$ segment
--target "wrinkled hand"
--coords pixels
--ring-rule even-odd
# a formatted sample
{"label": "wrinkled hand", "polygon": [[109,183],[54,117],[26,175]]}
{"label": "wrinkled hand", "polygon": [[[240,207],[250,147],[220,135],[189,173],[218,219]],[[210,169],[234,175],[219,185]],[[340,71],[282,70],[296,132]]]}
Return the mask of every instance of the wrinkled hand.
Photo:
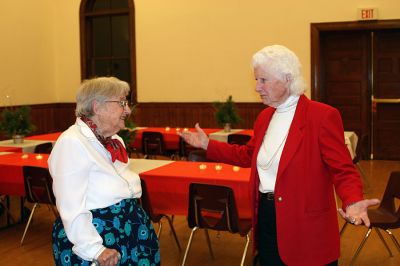
{"label": "wrinkled hand", "polygon": [[118,262],[121,257],[120,253],[117,250],[113,249],[106,248],[98,257],[97,260],[101,266],[113,266],[117,265]]}
{"label": "wrinkled hand", "polygon": [[185,132],[178,132],[178,133],[186,142],[192,146],[200,148],[202,148],[205,150],[206,150],[209,142],[209,140],[206,134],[200,127],[198,123],[196,123],[195,126],[195,128],[197,132],[183,131]]}
{"label": "wrinkled hand", "polygon": [[361,225],[363,222],[367,228],[370,226],[370,221],[367,214],[367,208],[370,206],[375,205],[380,203],[381,202],[377,199],[365,199],[348,206],[344,212],[342,208],[338,209],[338,211],[342,217],[343,218],[348,222],[355,225]]}

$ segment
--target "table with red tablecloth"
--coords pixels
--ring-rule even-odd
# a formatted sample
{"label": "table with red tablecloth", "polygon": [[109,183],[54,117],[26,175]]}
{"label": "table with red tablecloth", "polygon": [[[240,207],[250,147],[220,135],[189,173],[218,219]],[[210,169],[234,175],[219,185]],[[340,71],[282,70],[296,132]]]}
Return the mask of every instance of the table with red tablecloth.
{"label": "table with red tablecloth", "polygon": [[[167,127],[163,128],[157,127],[147,127],[142,129],[136,130],[136,133],[134,143],[134,147],[140,150],[141,149],[142,141],[142,133],[146,131],[149,131],[158,132],[162,133],[165,145],[165,149],[168,150],[178,150],[179,148],[179,136],[177,132],[185,130],[187,130],[195,132],[196,130],[193,128],[185,129],[187,128],[171,128]],[[219,131],[222,129],[218,129],[206,128],[207,129],[203,129],[207,135],[214,132]]]}
{"label": "table with red tablecloth", "polygon": [[[233,167],[232,165],[213,163],[209,162],[205,163],[181,161],[176,161],[160,167],[140,173],[140,177],[146,181],[152,205],[156,213],[160,213],[182,215],[187,215],[188,203],[189,185],[194,182],[227,186],[233,189],[238,210],[240,217],[245,218],[251,217],[250,201],[249,194],[249,188],[250,168],[245,168]],[[217,165],[223,167],[219,170],[215,170]],[[201,165],[206,167],[206,169],[200,169]]]}
{"label": "table with red tablecloth", "polygon": [[0,146],[0,152],[20,152],[20,153],[22,152],[22,148],[20,147],[14,147]]}
{"label": "table with red tablecloth", "polygon": [[252,129],[245,129],[241,130],[235,133],[239,134],[248,135],[252,137],[254,134],[254,130]]}
{"label": "table with red tablecloth", "polygon": [[29,136],[31,137],[27,137],[24,139],[31,140],[40,140],[52,142],[55,142],[59,137],[62,133],[63,132],[56,132],[54,133],[44,134]]}
{"label": "table with red tablecloth", "polygon": [[[187,215],[189,184],[193,182],[221,185],[227,186],[233,188],[240,218],[250,218],[249,182],[250,168],[245,168],[233,167],[232,165],[213,163],[208,162],[204,163],[181,161],[171,161],[135,159],[131,161],[131,169],[136,172],[146,181],[151,202],[153,207],[156,212],[170,214]],[[48,167],[47,161],[49,155],[43,154],[38,157],[38,154],[24,153],[11,153],[0,156],[0,195],[7,195],[24,196],[25,194],[22,167],[27,166]],[[221,167],[218,171],[216,168],[217,165]]]}
{"label": "table with red tablecloth", "polygon": [[11,154],[0,155],[0,195],[12,195],[23,196],[25,195],[24,184],[22,169],[23,166],[34,166],[48,168],[47,161],[49,155],[45,154],[37,155],[39,154],[25,153],[9,153]]}

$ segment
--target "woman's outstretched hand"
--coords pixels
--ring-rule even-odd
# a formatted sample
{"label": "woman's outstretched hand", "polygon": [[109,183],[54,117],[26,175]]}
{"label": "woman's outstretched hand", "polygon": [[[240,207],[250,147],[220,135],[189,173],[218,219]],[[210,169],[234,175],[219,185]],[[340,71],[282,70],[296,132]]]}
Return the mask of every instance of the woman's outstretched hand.
{"label": "woman's outstretched hand", "polygon": [[367,214],[367,208],[370,206],[375,205],[380,203],[379,199],[366,199],[357,202],[347,207],[345,212],[343,209],[338,209],[338,211],[342,217],[350,223],[356,225],[360,225],[364,223],[366,227],[370,227],[370,221]]}
{"label": "woman's outstretched hand", "polygon": [[196,132],[185,131],[183,132],[178,132],[178,133],[185,141],[186,142],[192,146],[206,150],[209,142],[209,139],[206,134],[200,127],[198,123],[196,123],[195,126]]}

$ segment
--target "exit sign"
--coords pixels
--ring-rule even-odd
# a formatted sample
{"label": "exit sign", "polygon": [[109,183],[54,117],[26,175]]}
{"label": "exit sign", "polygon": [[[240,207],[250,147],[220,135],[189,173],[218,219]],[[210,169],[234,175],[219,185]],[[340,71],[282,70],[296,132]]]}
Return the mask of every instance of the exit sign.
{"label": "exit sign", "polygon": [[377,20],[378,18],[378,9],[376,8],[358,8],[357,15],[358,20]]}

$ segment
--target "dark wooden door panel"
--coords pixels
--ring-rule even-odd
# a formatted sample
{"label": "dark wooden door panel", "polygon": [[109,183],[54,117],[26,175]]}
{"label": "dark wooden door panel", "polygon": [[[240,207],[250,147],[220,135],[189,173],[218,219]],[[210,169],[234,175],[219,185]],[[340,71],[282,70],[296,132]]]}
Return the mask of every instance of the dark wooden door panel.
{"label": "dark wooden door panel", "polygon": [[351,32],[347,31],[345,32],[328,32],[321,35],[321,77],[322,75],[321,91],[322,101],[337,108],[341,113],[345,130],[350,131],[355,131],[358,136],[369,133],[369,101],[368,70],[370,63],[368,55],[370,46],[369,38],[370,33],[366,31],[359,31]]}
{"label": "dark wooden door panel", "polygon": [[374,32],[374,44],[373,48],[374,62],[374,82],[373,91],[375,108],[373,117],[374,121],[373,140],[373,148],[374,158],[379,159],[393,159],[400,160],[400,102],[396,103],[396,99],[400,99],[400,29],[382,30]]}

